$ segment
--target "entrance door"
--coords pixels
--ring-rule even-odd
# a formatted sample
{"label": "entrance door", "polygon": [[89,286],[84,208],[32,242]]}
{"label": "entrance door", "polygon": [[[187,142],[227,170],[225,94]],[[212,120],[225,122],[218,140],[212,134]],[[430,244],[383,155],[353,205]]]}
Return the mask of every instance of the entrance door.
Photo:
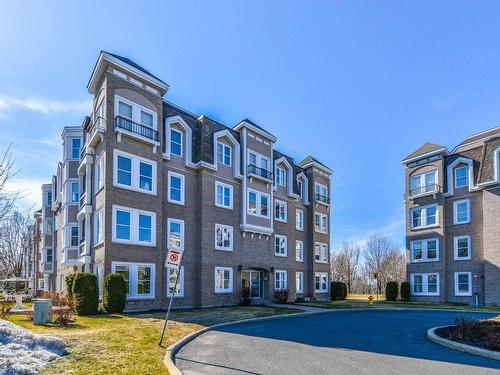
{"label": "entrance door", "polygon": [[247,271],[242,271],[242,288],[250,288],[251,294],[251,298],[262,298],[262,272],[258,271],[249,270]]}

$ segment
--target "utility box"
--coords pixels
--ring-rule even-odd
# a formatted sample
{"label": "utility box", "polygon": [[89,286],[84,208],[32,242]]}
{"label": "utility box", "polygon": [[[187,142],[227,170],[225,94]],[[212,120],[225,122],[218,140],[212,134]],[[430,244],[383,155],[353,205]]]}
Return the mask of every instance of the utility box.
{"label": "utility box", "polygon": [[38,299],[34,301],[33,307],[34,311],[33,318],[33,323],[36,325],[44,325],[52,321],[52,303],[51,299]]}

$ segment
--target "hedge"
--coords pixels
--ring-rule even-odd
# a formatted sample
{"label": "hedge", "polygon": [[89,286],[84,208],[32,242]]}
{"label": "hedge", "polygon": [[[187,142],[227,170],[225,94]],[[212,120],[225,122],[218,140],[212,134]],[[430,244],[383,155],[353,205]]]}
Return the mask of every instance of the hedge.
{"label": "hedge", "polygon": [[385,294],[387,302],[388,301],[396,301],[398,296],[398,283],[394,281],[389,281],[386,285],[386,290]]}
{"label": "hedge", "polygon": [[109,273],[105,278],[104,283],[103,304],[104,310],[108,313],[121,313],[125,310],[126,298],[127,286],[125,281],[122,275],[117,273]]}
{"label": "hedge", "polygon": [[98,284],[96,275],[89,273],[76,273],[73,280],[72,291],[75,302],[75,310],[78,315],[89,315],[97,313],[99,301],[98,290]]}
{"label": "hedge", "polygon": [[76,273],[71,273],[67,275],[65,279],[66,287],[66,293],[68,298],[72,299],[73,297],[73,283]]}
{"label": "hedge", "polygon": [[400,290],[400,295],[402,300],[407,302],[410,301],[411,290],[410,289],[410,283],[406,281],[405,281],[401,283]]}
{"label": "hedge", "polygon": [[347,284],[342,282],[337,282],[333,281],[332,283],[331,281],[331,300],[345,300],[347,296]]}

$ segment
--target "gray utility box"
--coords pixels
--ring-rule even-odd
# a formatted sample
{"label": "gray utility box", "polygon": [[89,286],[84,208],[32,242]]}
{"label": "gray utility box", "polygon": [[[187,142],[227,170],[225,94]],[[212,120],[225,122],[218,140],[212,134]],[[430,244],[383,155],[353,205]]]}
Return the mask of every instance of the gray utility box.
{"label": "gray utility box", "polygon": [[51,299],[35,299],[33,306],[34,311],[33,318],[33,323],[36,325],[43,325],[48,323],[52,321],[52,303]]}

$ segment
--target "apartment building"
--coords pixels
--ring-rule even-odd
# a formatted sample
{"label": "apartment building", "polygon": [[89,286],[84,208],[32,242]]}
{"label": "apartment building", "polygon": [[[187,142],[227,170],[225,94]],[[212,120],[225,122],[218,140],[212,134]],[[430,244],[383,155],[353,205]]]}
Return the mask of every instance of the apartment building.
{"label": "apartment building", "polygon": [[407,272],[414,300],[494,305],[500,304],[500,220],[500,175],[499,171],[500,137],[500,127],[468,137],[450,152],[442,144],[426,143],[404,159],[406,190],[405,188],[406,222]]}
{"label": "apartment building", "polygon": [[275,290],[288,290],[290,300],[304,298],[329,299],[330,183],[331,169],[309,155],[299,163],[275,149],[276,137],[247,118],[230,128],[204,115],[196,115],[164,99],[170,86],[129,59],[101,51],[86,88],[93,97],[93,111],[80,126],[65,128],[62,135],[64,156],[43,199],[53,213],[53,246],[42,244],[43,265],[53,264],[53,272],[43,273],[45,290],[64,290],[64,278],[67,273],[84,271],[96,273],[102,292],[103,277],[110,272],[122,273],[128,285],[127,310],[164,308],[173,291],[176,271],[165,267],[167,249],[174,246],[184,251],[174,303],[176,307],[210,306],[240,303],[242,289],[249,288],[254,304],[271,299]]}

